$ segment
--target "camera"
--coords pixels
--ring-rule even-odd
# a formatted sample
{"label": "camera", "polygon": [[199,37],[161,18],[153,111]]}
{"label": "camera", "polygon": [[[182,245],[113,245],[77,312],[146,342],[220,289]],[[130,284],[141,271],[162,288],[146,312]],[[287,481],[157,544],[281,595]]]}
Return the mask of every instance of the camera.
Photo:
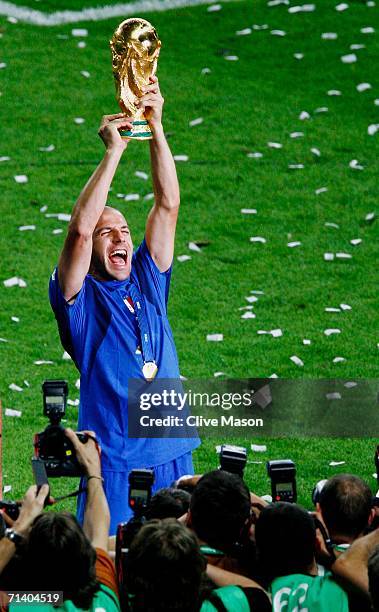
{"label": "camera", "polygon": [[275,502],[283,501],[285,502],[296,503],[297,498],[296,481],[296,469],[295,464],[292,460],[286,459],[288,460],[273,460],[267,462],[267,471],[271,481],[271,487],[272,501]]}
{"label": "camera", "polygon": [[133,539],[146,521],[146,513],[151,498],[152,486],[154,482],[154,470],[142,469],[131,470],[129,477],[129,483],[128,502],[129,506],[133,512],[133,517],[127,522],[119,524],[117,528],[116,539],[116,570],[120,587],[120,597],[122,610],[126,609],[127,594],[124,587],[124,579],[127,569],[127,558],[129,549]]}
{"label": "camera", "polygon": [[232,445],[227,445],[225,444],[221,446],[220,457],[220,464],[219,469],[231,473],[235,474],[243,478],[244,473],[244,469],[246,465],[247,461],[247,452],[246,448]]}
{"label": "camera", "polygon": [[[81,476],[83,472],[76,458],[74,447],[71,442],[67,437],[63,428],[60,422],[65,415],[68,390],[67,382],[62,380],[46,380],[42,385],[43,395],[44,415],[48,417],[50,423],[43,432],[35,434],[34,439],[34,453],[36,457],[43,461],[46,469],[47,476],[58,477],[64,476],[71,477],[76,477]],[[85,434],[78,432],[76,434],[81,442],[86,442],[89,437]]]}

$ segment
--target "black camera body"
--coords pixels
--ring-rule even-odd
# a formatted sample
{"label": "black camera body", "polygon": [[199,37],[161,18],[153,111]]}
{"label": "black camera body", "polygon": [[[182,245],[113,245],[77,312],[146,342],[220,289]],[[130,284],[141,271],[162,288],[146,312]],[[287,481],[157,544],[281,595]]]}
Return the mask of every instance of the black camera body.
{"label": "black camera body", "polygon": [[267,462],[267,469],[271,482],[271,487],[272,501],[277,502],[282,501],[292,503],[296,503],[297,499],[296,478],[296,466],[292,460],[286,459],[288,460],[275,460]]}
{"label": "black camera body", "polygon": [[[74,448],[71,442],[65,434],[64,429],[60,423],[61,420],[65,415],[66,404],[68,392],[68,386],[66,381],[58,380],[47,380],[42,384],[44,405],[44,415],[49,418],[50,423],[43,432],[35,434],[34,439],[34,444],[35,456],[44,462],[47,475],[53,477],[77,477],[83,475],[83,471],[77,460]],[[78,432],[76,434],[81,442],[85,443],[88,439],[88,435]]]}
{"label": "black camera body", "polygon": [[221,448],[219,460],[220,462],[219,469],[231,473],[235,474],[243,478],[244,472],[245,467],[247,462],[247,451],[245,447],[241,447],[233,445],[229,445],[223,444]]}

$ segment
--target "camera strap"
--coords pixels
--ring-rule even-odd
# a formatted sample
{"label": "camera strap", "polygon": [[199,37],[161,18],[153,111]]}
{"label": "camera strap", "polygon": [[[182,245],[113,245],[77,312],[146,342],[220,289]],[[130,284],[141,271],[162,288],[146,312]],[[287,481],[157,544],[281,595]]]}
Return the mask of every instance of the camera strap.
{"label": "camera strap", "polygon": [[79,487],[78,489],[73,492],[70,493],[65,495],[53,498],[51,498],[50,497],[51,501],[48,505],[53,505],[58,502],[72,497],[75,497],[83,493],[87,492],[87,487]]}
{"label": "camera strap", "polygon": [[[128,287],[129,293],[133,303],[134,312],[139,330],[141,343],[141,351],[144,363],[142,370],[143,375],[146,380],[150,381],[154,379],[158,371],[158,368],[155,362],[149,326],[146,314],[146,310],[144,298],[135,284],[131,282]],[[125,297],[124,302],[130,311],[130,301]]]}

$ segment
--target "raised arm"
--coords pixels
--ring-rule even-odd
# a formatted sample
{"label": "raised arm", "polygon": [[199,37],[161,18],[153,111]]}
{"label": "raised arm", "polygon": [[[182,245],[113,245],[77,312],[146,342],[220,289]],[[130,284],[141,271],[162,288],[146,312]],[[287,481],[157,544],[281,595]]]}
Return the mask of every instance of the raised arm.
{"label": "raised arm", "polygon": [[58,274],[60,286],[65,299],[69,301],[79,292],[90,266],[92,249],[92,236],[93,232],[106,204],[109,188],[123,152],[129,141],[121,139],[118,128],[131,127],[130,119],[125,118],[124,114],[120,114],[104,116],[99,131],[99,135],[107,148],[103,159],[83,189],[73,210],[68,232],[58,265]]}
{"label": "raised arm", "polygon": [[331,567],[333,573],[344,581],[353,586],[368,594],[368,559],[373,551],[379,544],[379,529],[376,529],[375,531],[363,537],[356,539],[347,551],[341,554]]}
{"label": "raised arm", "polygon": [[170,267],[173,258],[175,233],[180,201],[179,187],[174,160],[164,134],[162,123],[162,112],[164,100],[160,92],[158,80],[156,77],[151,77],[151,84],[145,88],[145,94],[141,97],[140,105],[144,110],[145,115],[149,122],[154,137],[150,142],[151,164],[155,202],[148,216],[146,227],[146,241],[150,254],[160,271],[164,272]]}

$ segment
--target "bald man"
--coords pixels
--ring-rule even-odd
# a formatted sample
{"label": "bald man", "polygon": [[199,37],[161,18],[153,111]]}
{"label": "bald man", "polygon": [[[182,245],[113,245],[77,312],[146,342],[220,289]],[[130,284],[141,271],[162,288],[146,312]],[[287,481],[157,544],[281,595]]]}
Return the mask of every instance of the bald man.
{"label": "bald man", "polygon": [[[167,305],[180,196],[175,164],[164,134],[162,123],[163,100],[156,77],[152,77],[139,103],[149,122],[154,138],[149,142],[155,200],[147,218],[144,240],[134,252],[130,227],[122,212],[106,205],[109,189],[122,155],[129,146],[143,146],[121,138],[119,129],[131,129],[131,119],[122,114],[104,116],[98,133],[107,148],[103,159],[83,189],[74,208],[58,266],[51,277],[49,292],[51,305],[55,314],[63,347],[72,357],[81,374],[79,422],[79,430],[95,430],[102,448],[102,470],[105,491],[111,511],[111,534],[115,533],[118,523],[129,519],[131,511],[128,507],[128,474],[135,468],[153,468],[155,473],[154,490],[169,485],[181,475],[193,473],[191,452],[200,442],[196,439],[128,438],[128,379],[179,378],[179,366],[174,342],[167,316]],[[78,505],[78,518],[83,519],[85,499],[81,494]]]}

